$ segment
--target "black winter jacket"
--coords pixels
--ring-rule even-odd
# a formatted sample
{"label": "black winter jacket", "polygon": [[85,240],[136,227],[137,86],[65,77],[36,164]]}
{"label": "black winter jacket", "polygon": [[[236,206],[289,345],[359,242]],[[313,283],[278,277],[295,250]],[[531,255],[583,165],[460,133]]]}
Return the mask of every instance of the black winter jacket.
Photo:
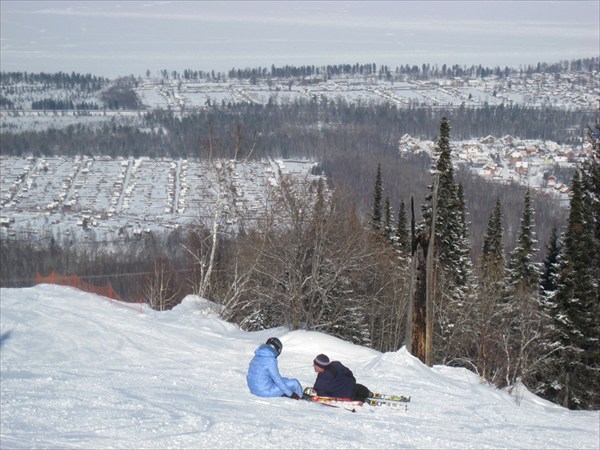
{"label": "black winter jacket", "polygon": [[317,378],[313,387],[319,396],[341,397],[346,398],[353,398],[356,386],[356,380],[351,370],[338,361],[332,361],[323,372],[317,375]]}

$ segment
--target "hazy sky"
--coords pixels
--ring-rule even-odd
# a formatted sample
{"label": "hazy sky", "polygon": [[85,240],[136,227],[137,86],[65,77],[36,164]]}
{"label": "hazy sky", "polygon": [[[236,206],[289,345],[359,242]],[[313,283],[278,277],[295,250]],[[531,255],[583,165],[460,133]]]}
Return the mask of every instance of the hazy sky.
{"label": "hazy sky", "polygon": [[224,71],[235,68],[293,65],[319,65],[346,63],[377,63],[391,66],[431,64],[500,66],[505,67],[600,56],[600,1],[398,1],[264,1],[100,1],[23,1],[1,0],[1,71],[75,72],[113,77],[130,74],[144,75],[146,71],[190,69]]}

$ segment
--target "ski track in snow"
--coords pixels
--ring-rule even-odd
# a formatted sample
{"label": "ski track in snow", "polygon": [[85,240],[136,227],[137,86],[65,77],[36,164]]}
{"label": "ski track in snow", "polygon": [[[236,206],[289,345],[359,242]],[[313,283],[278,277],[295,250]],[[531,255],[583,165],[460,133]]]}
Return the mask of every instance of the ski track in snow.
{"label": "ski track in snow", "polygon": [[[423,365],[403,349],[385,354],[316,332],[274,329],[248,333],[217,318],[213,303],[190,296],[172,311],[158,312],[145,309],[142,314],[104,298],[66,287],[39,285],[32,288],[0,290],[1,320],[1,449],[72,448],[390,448],[599,448],[599,411],[570,411],[536,397],[522,388],[516,397],[480,383],[478,376],[465,369]],[[360,383],[375,391],[412,396],[407,411],[385,407],[360,406],[355,412],[281,398],[261,398],[250,395],[246,386],[246,369],[255,348],[273,334],[281,338],[285,347],[278,363],[283,376],[299,378],[303,386],[311,386],[315,378],[311,363],[315,355],[322,352],[349,365]]]}

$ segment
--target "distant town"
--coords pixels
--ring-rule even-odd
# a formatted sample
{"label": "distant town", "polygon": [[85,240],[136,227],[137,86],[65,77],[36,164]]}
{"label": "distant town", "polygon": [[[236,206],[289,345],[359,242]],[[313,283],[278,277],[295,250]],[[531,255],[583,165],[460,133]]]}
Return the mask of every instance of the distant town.
{"label": "distant town", "polygon": [[275,104],[292,104],[297,101],[308,100],[323,102],[342,99],[349,103],[362,104],[392,104],[399,108],[419,107],[446,108],[476,108],[501,105],[588,111],[597,111],[600,99],[600,74],[597,70],[556,73],[533,73],[507,77],[495,75],[473,78],[467,76],[423,79],[409,75],[358,75],[344,74],[327,77],[317,76],[283,78],[228,78],[224,77],[188,78],[176,73],[125,79],[112,81],[121,91],[123,83],[129,85],[137,98],[135,108],[107,100],[106,93],[89,87],[93,85],[101,86],[102,82],[90,83],[83,89],[58,83],[13,81],[4,76],[0,79],[0,131],[22,131],[30,129],[59,128],[77,123],[86,124],[118,120],[130,124],[141,113],[157,109],[164,109],[179,114],[223,105],[245,103],[262,105]]}
{"label": "distant town", "polygon": [[[567,173],[571,173],[579,163],[589,158],[592,152],[592,142],[586,141],[579,145],[560,145],[552,141],[529,140],[521,140],[508,135],[501,138],[496,138],[492,136],[461,142],[452,142],[453,156],[456,165],[463,164],[470,168],[473,172],[487,180],[499,183],[519,183],[541,193],[553,196],[565,202],[569,199],[569,189],[566,183],[569,180],[558,180],[556,176],[547,174],[556,166],[565,169]],[[400,140],[399,149],[401,153],[413,153],[426,152],[430,154],[435,151],[435,142],[429,141],[420,141],[408,135],[404,135]]]}
{"label": "distant town", "polygon": [[[42,237],[50,231],[80,234],[89,240],[90,231],[94,231],[94,239],[118,240],[161,229],[170,229],[199,221],[209,221],[216,202],[219,185],[225,188],[224,226],[234,227],[240,219],[251,225],[263,213],[267,212],[271,190],[283,173],[295,177],[300,182],[318,179],[312,170],[319,162],[284,160],[258,162],[224,161],[226,179],[219,182],[215,166],[204,161],[139,158],[81,157],[74,158],[50,157],[14,157],[0,156],[1,170],[0,234],[15,236],[23,232],[30,237]],[[555,165],[571,170],[592,152],[591,143],[585,142],[579,146],[559,145],[554,142],[516,139],[510,136],[499,138],[488,136],[483,138],[451,143],[455,165],[464,165],[479,176],[496,183],[519,183],[560,200],[566,205],[569,198],[569,189],[565,182],[547,174]],[[422,141],[405,134],[398,143],[399,154],[434,153],[436,142]]]}
{"label": "distant town", "polygon": [[[600,92],[598,71],[568,73],[535,73],[521,77],[461,77],[419,80],[414,77],[351,76],[237,79],[187,79],[181,76],[143,77],[128,81],[139,102],[138,109],[89,108],[85,109],[49,109],[34,106],[51,101],[90,105],[103,103],[99,91],[22,82],[0,85],[0,132],[15,132],[66,127],[70,125],[93,126],[108,123],[142,124],[141,115],[153,110],[168,110],[178,115],[226,104],[291,104],[297,101],[344,101],[359,104],[392,104],[399,108],[420,107],[480,108],[489,105],[521,105],[529,107],[597,111]],[[196,220],[209,220],[208,212],[216,200],[217,172],[205,162],[185,159],[84,156],[75,157],[13,156],[1,155],[0,236],[20,235],[44,239],[60,230],[64,237],[77,232],[87,239],[118,240],[158,229],[171,229]],[[553,175],[559,167],[567,175],[592,152],[592,144],[583,135],[577,144],[564,144],[505,135],[475,137],[469,140],[452,142],[454,162],[493,182],[522,184],[567,204],[569,198],[568,177],[560,179]],[[226,226],[234,227],[242,218],[247,221],[259,216],[268,203],[269,187],[277,184],[280,174],[289,173],[300,179],[316,179],[313,169],[320,161],[288,160],[253,162],[225,161],[227,180],[220,183],[227,188]],[[401,155],[435,152],[435,143],[405,134],[399,139],[398,150]]]}
{"label": "distant town", "polygon": [[20,237],[27,240],[47,239],[53,236],[78,236],[81,240],[116,241],[137,237],[148,233],[168,230],[195,223],[207,223],[214,219],[214,211],[218,207],[221,212],[219,218],[224,229],[234,230],[242,221],[248,227],[256,226],[262,216],[268,214],[274,193],[272,189],[283,175],[294,177],[298,183],[313,181],[319,177],[311,174],[315,162],[283,160],[259,162],[169,160],[169,159],[90,157],[66,158],[62,157],[26,158],[1,156],[0,192],[1,196],[0,236]]}
{"label": "distant town", "polygon": [[504,104],[508,106],[516,104],[533,107],[548,107],[578,109],[597,109],[600,94],[599,75],[595,72],[574,73],[565,74],[549,74],[537,73],[521,78],[499,78],[495,76],[474,79],[462,77],[422,80],[414,79],[408,76],[385,79],[375,76],[338,76],[325,79],[318,77],[306,77],[294,80],[286,79],[208,81],[193,81],[182,79],[143,79],[136,91],[146,107],[194,108],[214,104],[246,102],[259,104],[291,102],[301,98],[317,99],[342,97],[350,102],[375,103],[389,102],[399,107],[418,106],[433,106],[480,107],[486,104],[493,105]]}

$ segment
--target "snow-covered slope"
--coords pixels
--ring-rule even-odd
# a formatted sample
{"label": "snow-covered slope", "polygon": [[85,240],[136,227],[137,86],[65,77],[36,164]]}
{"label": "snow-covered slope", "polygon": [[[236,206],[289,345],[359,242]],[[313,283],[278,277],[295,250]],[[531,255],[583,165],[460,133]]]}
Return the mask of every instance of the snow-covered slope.
{"label": "snow-covered slope", "polygon": [[[599,412],[573,412],[551,404],[523,391],[516,398],[480,383],[478,377],[467,370],[438,366],[429,369],[403,350],[384,354],[316,332],[278,329],[249,333],[216,317],[214,304],[191,296],[173,310],[162,313],[144,309],[143,313],[106,299],[66,287],[43,285],[24,289],[1,289],[1,449],[61,448],[481,448],[599,448]],[[364,406],[355,413],[282,398],[257,398],[248,393],[245,380],[246,368],[255,348],[272,335],[279,336],[285,345],[279,363],[283,376],[297,377],[305,387],[313,384],[312,358],[322,352],[351,366],[358,380],[373,390],[413,396],[408,411]]]}

